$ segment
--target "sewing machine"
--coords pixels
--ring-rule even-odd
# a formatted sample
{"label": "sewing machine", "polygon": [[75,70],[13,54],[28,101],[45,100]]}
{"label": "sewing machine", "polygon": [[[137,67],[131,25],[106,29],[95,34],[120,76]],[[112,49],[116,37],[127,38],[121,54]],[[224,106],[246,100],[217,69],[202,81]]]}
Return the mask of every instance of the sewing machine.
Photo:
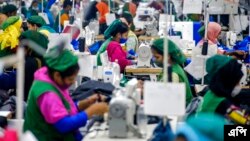
{"label": "sewing machine", "polygon": [[137,9],[136,16],[134,19],[134,25],[135,25],[137,29],[146,29],[146,35],[151,36],[156,36],[158,33],[157,26],[158,24],[156,18],[155,20],[155,15],[157,15],[158,14],[156,10],[147,6],[149,4],[147,3],[140,3]]}
{"label": "sewing machine", "polygon": [[134,118],[136,114],[136,108],[140,103],[140,93],[136,90],[138,81],[136,80],[138,79],[131,79],[127,84],[125,90],[123,89],[116,91],[110,103],[108,123],[109,123],[109,137],[112,138],[127,138],[129,133],[134,133],[136,136],[141,137],[140,132],[138,128],[134,123]]}
{"label": "sewing machine", "polygon": [[138,62],[137,66],[139,67],[143,67],[147,68],[151,67],[151,64],[150,64],[152,56],[151,49],[149,45],[142,43],[139,48],[138,51]]}
{"label": "sewing machine", "polygon": [[120,80],[120,67],[117,62],[118,61],[112,62],[109,61],[107,51],[105,51],[105,52],[101,54],[102,68],[102,77],[104,82],[109,82],[116,86],[119,86]]}

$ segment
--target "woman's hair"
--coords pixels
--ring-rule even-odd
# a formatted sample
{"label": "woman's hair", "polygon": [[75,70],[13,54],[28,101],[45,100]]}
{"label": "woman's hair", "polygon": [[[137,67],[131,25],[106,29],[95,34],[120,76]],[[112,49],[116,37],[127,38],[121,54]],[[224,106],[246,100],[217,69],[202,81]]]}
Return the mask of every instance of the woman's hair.
{"label": "woman's hair", "polygon": [[155,50],[158,54],[163,55],[163,52],[156,47],[157,46],[152,45],[151,48],[151,49]]}
{"label": "woman's hair", "polygon": [[77,73],[77,70],[78,72],[80,68],[78,64],[78,63],[70,67],[64,71],[59,71],[54,69],[47,66],[48,68],[48,72],[50,76],[54,76],[52,75],[56,72],[60,72],[59,73],[62,78],[63,79],[67,77],[69,77],[76,73]]}
{"label": "woman's hair", "polygon": [[112,32],[111,33],[110,35],[114,37],[119,33],[123,34],[124,33],[128,32],[129,28],[128,27],[125,23],[120,23],[122,24],[119,24],[117,28],[115,28],[117,29]]}
{"label": "woman's hair", "polygon": [[128,24],[133,24],[133,19],[132,15],[129,15],[125,13],[124,13],[120,16],[124,18],[125,18]]}
{"label": "woman's hair", "polygon": [[63,8],[66,8],[68,6],[72,6],[74,4],[69,0],[65,0],[63,4]]}

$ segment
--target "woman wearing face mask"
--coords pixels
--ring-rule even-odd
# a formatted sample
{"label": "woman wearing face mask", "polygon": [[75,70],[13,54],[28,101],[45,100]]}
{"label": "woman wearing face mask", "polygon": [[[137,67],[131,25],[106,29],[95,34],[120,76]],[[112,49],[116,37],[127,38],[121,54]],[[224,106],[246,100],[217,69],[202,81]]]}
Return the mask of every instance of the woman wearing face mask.
{"label": "woman wearing face mask", "polygon": [[27,15],[27,17],[34,16],[34,15],[38,15],[39,11],[38,1],[37,0],[33,0],[30,7],[29,6],[29,11]]}
{"label": "woman wearing face mask", "polygon": [[129,30],[127,25],[120,20],[118,19],[111,24],[105,32],[104,35],[107,40],[105,41],[99,50],[97,54],[97,61],[98,65],[102,65],[100,57],[101,54],[107,50],[107,52],[109,59],[111,62],[115,62],[117,60],[120,67],[121,72],[123,72],[126,66],[134,64],[133,63],[133,61],[127,59],[127,54],[122,48],[120,44],[125,44],[127,40],[128,32]]}
{"label": "woman wearing face mask", "polygon": [[[193,97],[187,77],[182,67],[186,59],[183,53],[182,52],[173,41],[169,40],[168,41],[168,56],[169,54],[168,63],[171,65],[172,69],[172,81],[175,82],[179,83],[180,82],[184,82],[186,86],[186,106],[191,101],[192,97]],[[160,67],[163,67],[164,59],[164,55],[163,57],[164,51],[164,39],[161,38],[154,41],[151,47],[152,52],[155,59],[155,64]],[[158,79],[158,81],[162,81],[162,74],[161,74]]]}
{"label": "woman wearing face mask", "polygon": [[202,112],[211,113],[216,113],[224,116],[233,121],[237,123],[243,124],[247,124],[247,119],[244,119],[245,115],[240,116],[241,118],[242,119],[238,118],[235,119],[235,115],[241,111],[241,109],[235,106],[233,102],[234,101],[234,97],[240,93],[241,89],[239,85],[240,79],[242,78],[243,74],[241,70],[242,65],[236,60],[226,56],[220,55],[215,55],[207,60],[206,67],[206,71],[208,72],[209,84],[209,90],[205,95],[202,103],[198,109],[198,113]]}
{"label": "woman wearing face mask", "polygon": [[39,141],[82,141],[82,136],[78,130],[81,127],[85,126],[86,122],[94,115],[102,115],[107,112],[108,108],[107,104],[102,102],[100,104],[95,102],[100,98],[95,95],[76,103],[74,103],[70,96],[68,89],[75,81],[78,71],[79,71],[78,58],[72,54],[69,50],[65,50],[59,51],[55,46],[46,54],[44,58],[46,66],[36,71],[34,81],[29,93],[28,104],[26,111],[24,126],[24,131],[28,130],[32,132]]}

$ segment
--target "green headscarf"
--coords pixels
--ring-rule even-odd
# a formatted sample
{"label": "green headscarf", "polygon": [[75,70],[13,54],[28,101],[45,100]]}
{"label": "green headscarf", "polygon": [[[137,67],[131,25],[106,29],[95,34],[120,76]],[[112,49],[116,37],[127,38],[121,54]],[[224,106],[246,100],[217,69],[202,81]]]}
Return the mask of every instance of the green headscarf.
{"label": "green headscarf", "polygon": [[122,17],[126,19],[128,22],[128,20],[132,20],[132,24],[130,28],[130,30],[134,31],[135,29],[134,23],[133,22],[133,18],[132,14],[128,11],[124,11],[126,12],[123,12]]}
{"label": "green headscarf", "polygon": [[205,33],[205,26],[203,24],[203,26],[199,28],[198,32],[201,37],[204,37]]}
{"label": "green headscarf", "polygon": [[111,37],[112,32],[114,32],[122,23],[122,21],[118,19],[117,19],[110,24],[112,25],[108,25],[110,26],[105,30],[104,35],[105,39],[107,39]]}
{"label": "green headscarf", "polygon": [[12,16],[10,17],[5,21],[2,23],[1,28],[2,29],[4,30],[11,25],[12,25],[19,21],[20,19],[20,17],[18,16]]}
{"label": "green headscarf", "polygon": [[[181,65],[185,62],[186,58],[185,56],[176,44],[172,41],[168,39],[167,42],[168,40],[168,54],[170,55],[174,62],[175,62]],[[163,54],[164,50],[164,40],[165,39],[162,38],[154,40],[153,45],[152,43],[152,48],[157,49],[155,50],[159,51],[159,53],[163,55],[164,53]]]}
{"label": "green headscarf", "polygon": [[198,114],[195,116],[191,117],[187,120],[187,124],[191,126],[194,129],[200,132],[204,135],[208,137],[210,139],[214,141],[224,141],[224,125],[227,124],[224,118],[218,115],[213,114],[201,113],[202,114]]}
{"label": "green headscarf", "polygon": [[44,19],[40,16],[30,16],[32,17],[28,18],[27,22],[33,24],[35,24],[41,27],[42,26],[46,25],[46,23]]}
{"label": "green headscarf", "polygon": [[17,7],[16,6],[12,4],[9,4],[3,7],[3,12],[4,14],[11,13],[17,11]]}
{"label": "green headscarf", "polygon": [[45,49],[47,49],[49,41],[47,38],[47,37],[40,33],[36,31],[30,30],[28,30],[26,31],[21,34],[21,39],[24,38],[22,39],[27,39],[31,40],[39,45]]}
{"label": "green headscarf", "polygon": [[209,82],[210,80],[219,69],[220,69],[232,60],[232,59],[233,58],[222,55],[217,55],[210,57],[206,62],[206,70],[208,74],[208,76]]}
{"label": "green headscarf", "polygon": [[62,72],[66,70],[70,67],[76,65],[78,62],[78,57],[76,56],[70,51],[66,49],[59,51],[58,47],[54,47],[49,50],[49,51],[44,57],[44,59],[48,67],[58,71]]}

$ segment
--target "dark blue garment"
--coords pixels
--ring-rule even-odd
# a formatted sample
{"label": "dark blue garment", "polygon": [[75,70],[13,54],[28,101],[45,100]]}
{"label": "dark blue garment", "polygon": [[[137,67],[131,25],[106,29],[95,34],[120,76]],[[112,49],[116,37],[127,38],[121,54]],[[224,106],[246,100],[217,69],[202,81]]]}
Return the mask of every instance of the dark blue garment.
{"label": "dark blue garment", "polygon": [[96,55],[103,42],[104,41],[98,41],[96,42],[89,47],[89,50],[92,55]]}
{"label": "dark blue garment", "polygon": [[245,60],[243,61],[246,63],[250,63],[249,46],[250,48],[250,36],[247,37],[242,40],[244,41],[238,42],[237,41],[235,47],[234,45],[234,50],[241,50],[247,52],[245,53],[249,53],[248,54]]}
{"label": "dark blue garment", "polygon": [[10,89],[15,89],[16,87],[16,71],[11,71],[11,72],[0,74],[0,89],[8,91]]}

